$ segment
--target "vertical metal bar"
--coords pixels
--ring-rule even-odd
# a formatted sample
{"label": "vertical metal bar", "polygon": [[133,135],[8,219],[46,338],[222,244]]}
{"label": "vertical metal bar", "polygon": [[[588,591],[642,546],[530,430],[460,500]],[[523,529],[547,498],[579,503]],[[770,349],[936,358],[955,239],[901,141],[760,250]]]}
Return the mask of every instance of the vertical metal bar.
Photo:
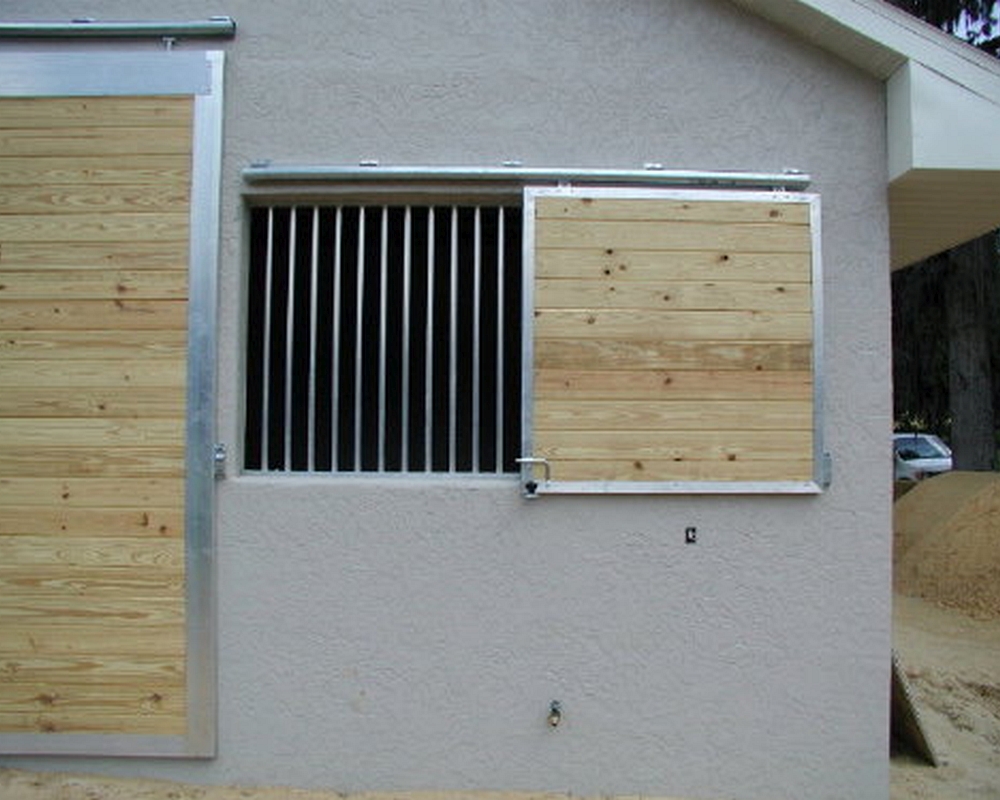
{"label": "vertical metal bar", "polygon": [[403,257],[403,298],[402,343],[401,412],[401,471],[410,472],[409,455],[410,348],[411,299],[411,208],[408,204],[404,210]]}
{"label": "vertical metal bar", "polygon": [[388,265],[388,208],[384,205],[381,210],[380,243],[379,319],[378,382],[378,443],[377,468],[380,473],[385,471],[386,402],[387,340],[387,287]]}
{"label": "vertical metal bar", "polygon": [[286,309],[286,362],[284,452],[284,472],[291,471],[292,437],[292,403],[293,395],[294,331],[295,324],[294,309],[296,287],[295,282],[296,241],[297,235],[297,208],[293,206],[291,210],[289,233],[288,293]]}
{"label": "vertical metal bar", "polygon": [[504,426],[504,334],[504,307],[505,295],[504,291],[505,271],[505,207],[499,205],[497,231],[497,274],[496,327],[497,344],[496,361],[496,416],[495,423],[496,439],[495,472],[502,473],[504,456],[503,448],[505,431]]}
{"label": "vertical metal bar", "polygon": [[262,416],[261,421],[262,452],[261,469],[266,472],[269,468],[270,390],[270,364],[273,266],[274,228],[274,207],[270,206],[268,210],[267,225],[267,248],[265,268],[264,348],[263,353],[262,376]]}
{"label": "vertical metal bar", "polygon": [[331,470],[340,471],[339,456],[340,377],[341,333],[340,329],[341,319],[342,226],[343,220],[342,207],[337,206],[336,211],[335,224],[333,292],[333,309],[331,395]]}
{"label": "vertical metal bar", "polygon": [[309,355],[308,396],[308,424],[307,467],[310,472],[315,471],[315,421],[316,385],[317,311],[318,258],[319,230],[319,208],[314,205],[313,211],[310,283],[310,332]]}
{"label": "vertical metal bar", "polygon": [[431,472],[433,454],[432,439],[433,435],[434,377],[434,346],[433,342],[434,326],[434,289],[435,267],[435,209],[432,205],[428,210],[427,239],[427,306],[425,336],[425,418],[424,426],[425,472]]}
{"label": "vertical metal bar", "polygon": [[450,256],[450,294],[449,319],[449,472],[456,472],[457,429],[457,301],[458,289],[457,285],[458,271],[458,206],[451,207]]}
{"label": "vertical metal bar", "polygon": [[481,367],[480,360],[481,284],[482,256],[481,207],[476,205],[474,216],[473,313],[472,373],[472,471],[476,473],[480,472],[480,371]]}
{"label": "vertical metal bar", "polygon": [[366,208],[362,205],[359,210],[357,257],[356,323],[355,382],[354,391],[355,397],[354,420],[354,471],[360,471],[361,467],[362,402],[362,367],[363,345],[363,315],[365,260],[365,236]]}

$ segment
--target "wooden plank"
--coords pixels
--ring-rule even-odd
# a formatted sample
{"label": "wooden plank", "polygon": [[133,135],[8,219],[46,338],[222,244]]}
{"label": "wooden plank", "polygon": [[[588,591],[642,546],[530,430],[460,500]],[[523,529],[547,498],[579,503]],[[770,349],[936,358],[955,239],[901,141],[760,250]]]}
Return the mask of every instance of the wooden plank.
{"label": "wooden plank", "polygon": [[32,128],[77,128],[82,125],[117,127],[190,127],[193,119],[193,102],[189,96],[106,96],[102,97],[16,98],[10,97],[0,99],[0,129]]}
{"label": "wooden plank", "polygon": [[185,452],[182,446],[127,446],[101,450],[90,447],[72,447],[65,445],[0,447],[0,475],[31,477],[174,477],[185,475]]}
{"label": "wooden plank", "polygon": [[143,477],[106,479],[102,478],[31,478],[13,476],[0,478],[0,505],[40,506],[54,508],[113,508],[182,509],[184,500],[184,481],[180,479],[148,478]]}
{"label": "wooden plank", "polygon": [[616,276],[628,276],[635,280],[661,280],[667,275],[673,280],[688,281],[711,280],[717,282],[730,280],[780,283],[807,282],[811,281],[811,257],[806,253],[747,253],[736,248],[680,251],[642,250],[628,246],[563,249],[536,249],[535,272],[537,278],[566,278],[605,279]]}
{"label": "wooden plank", "polygon": [[69,215],[37,214],[0,215],[0,240],[12,242],[33,242],[41,240],[64,243],[69,248],[76,242],[139,242],[156,241],[187,242],[189,219],[187,213],[173,212],[152,213],[123,212],[104,214],[89,212]]}
{"label": "wooden plank", "polygon": [[44,360],[40,361],[18,360],[0,360],[0,385],[13,388],[26,387],[37,389],[52,387],[96,388],[105,389],[109,387],[127,388],[149,387],[182,391],[186,381],[185,365],[168,359],[143,361],[86,360],[72,361]]}
{"label": "wooden plank", "polygon": [[186,186],[153,185],[149,186],[84,184],[80,185],[40,187],[36,186],[20,187],[5,186],[0,196],[0,215],[25,215],[48,214],[65,215],[132,212],[150,213],[177,212],[186,213],[188,206],[188,191]]}
{"label": "wooden plank", "polygon": [[169,155],[130,155],[126,154],[97,156],[11,156],[0,152],[0,185],[7,187],[57,187],[61,189],[82,185],[138,187],[156,187],[167,190],[188,190],[190,185],[191,161],[189,154]]}
{"label": "wooden plank", "polygon": [[136,656],[128,657],[79,657],[71,659],[24,655],[0,663],[0,683],[15,679],[22,684],[42,683],[50,686],[62,684],[108,685],[113,684],[135,685],[140,683],[155,684],[175,689],[185,687],[184,664],[178,664],[176,658],[165,658]]}
{"label": "wooden plank", "polygon": [[790,370],[797,371],[811,369],[811,343],[739,342],[705,341],[701,342],[652,340],[648,339],[629,341],[612,341],[577,339],[551,339],[534,341],[535,366],[540,370],[557,369],[578,370],[600,365],[601,369],[612,369],[619,365],[623,369],[714,370]]}
{"label": "wooden plank", "polygon": [[104,599],[179,598],[183,596],[185,583],[183,569],[170,570],[157,566],[144,570],[131,566],[126,568],[110,567],[41,567],[34,565],[27,567],[0,565],[0,591],[2,595],[23,600],[34,597],[51,598],[83,597]]}
{"label": "wooden plank", "polygon": [[169,716],[128,713],[124,714],[99,714],[91,708],[82,712],[70,714],[63,712],[22,712],[0,713],[0,730],[11,733],[56,733],[101,734],[163,735],[182,735],[186,732],[185,719],[181,716]]}
{"label": "wooden plank", "polygon": [[188,241],[118,242],[79,242],[67,243],[60,239],[55,241],[27,242],[0,241],[0,272],[26,270],[105,269],[125,269],[130,270],[153,269],[186,269],[188,262]]}
{"label": "wooden plank", "polygon": [[808,225],[810,220],[810,205],[805,202],[782,202],[672,199],[569,197],[538,197],[536,201],[536,220],[565,219],[631,221],[696,221],[729,224],[740,222],[750,222],[795,225]]}
{"label": "wooden plank", "polygon": [[745,482],[767,482],[784,481],[805,482],[813,479],[812,461],[785,462],[775,461],[712,462],[708,461],[660,461],[649,459],[627,459],[602,461],[560,461],[550,462],[551,476],[554,481],[607,481],[704,482],[708,481]]}
{"label": "wooden plank", "polygon": [[611,308],[690,310],[728,310],[743,309],[764,312],[791,312],[810,313],[812,307],[811,286],[803,283],[699,282],[676,282],[666,278],[656,281],[642,281],[614,276],[603,280],[538,279],[535,284],[535,305],[540,308],[594,309]]}
{"label": "wooden plank", "polygon": [[81,126],[48,129],[26,128],[14,128],[0,129],[0,151],[9,156],[92,156],[148,154],[152,155],[187,154],[191,152],[191,129],[186,124],[177,126],[117,127]]}
{"label": "wooden plank", "polygon": [[542,437],[545,430],[595,430],[618,431],[690,430],[708,431],[731,430],[807,431],[812,429],[812,405],[809,401],[761,400],[728,400],[722,401],[680,400],[676,401],[580,400],[537,399],[533,411],[537,444],[544,441]]}
{"label": "wooden plank", "polygon": [[186,357],[187,331],[179,329],[162,330],[130,330],[126,338],[120,331],[110,330],[26,331],[0,330],[0,361],[22,360],[33,361],[56,360],[79,360],[90,361],[123,359],[127,361],[146,360],[182,360]]}
{"label": "wooden plank", "polygon": [[38,418],[80,418],[93,417],[123,419],[136,419],[151,417],[184,419],[186,399],[183,391],[170,391],[161,387],[129,386],[124,392],[121,386],[93,387],[80,388],[71,386],[38,388],[40,387],[9,387],[0,393],[0,417],[13,418],[33,417]]}
{"label": "wooden plank", "polygon": [[141,299],[187,299],[188,289],[187,270],[100,271],[96,270],[33,271],[6,271],[0,274],[0,301],[32,299],[51,300],[87,299],[112,300],[118,298]]}
{"label": "wooden plank", "polygon": [[771,224],[735,223],[724,225],[705,222],[628,222],[565,219],[567,220],[548,220],[536,227],[536,246],[540,248],[568,249],[572,250],[598,248],[617,250],[623,248],[642,250],[695,251],[715,250],[732,251],[740,253],[811,253],[811,238],[809,227]]}
{"label": "wooden plank", "polygon": [[184,544],[181,539],[157,537],[93,537],[86,539],[68,536],[44,536],[0,535],[0,556],[4,562],[23,566],[115,566],[128,567],[136,565],[149,566],[155,565],[171,569],[179,568],[184,562]]}
{"label": "wooden plank", "polygon": [[179,300],[140,300],[126,299],[104,300],[58,300],[49,301],[31,300],[0,302],[0,329],[25,330],[187,330],[187,303]]}
{"label": "wooden plank", "polygon": [[73,447],[91,447],[96,449],[115,448],[119,446],[183,446],[185,439],[185,421],[183,417],[170,419],[148,418],[140,420],[78,418],[74,419],[52,418],[0,418],[0,446],[23,447],[57,444]]}
{"label": "wooden plank", "polygon": [[624,460],[630,457],[647,460],[730,462],[745,461],[781,461],[810,460],[814,440],[811,431],[785,431],[777,432],[765,430],[707,431],[674,430],[668,431],[572,431],[545,431],[534,450],[535,454],[551,460],[602,460],[616,454]]}
{"label": "wooden plank", "polygon": [[184,537],[184,507],[169,509],[146,508],[136,504],[131,508],[80,508],[46,508],[37,506],[0,504],[0,535],[83,537],[108,537],[125,536],[171,538]]}
{"label": "wooden plank", "polygon": [[598,310],[552,309],[535,307],[535,341],[547,339],[599,339],[614,341],[661,339],[675,341],[769,341],[800,342],[812,340],[812,314],[794,312],[782,313],[742,311],[665,311],[604,309]]}
{"label": "wooden plank", "polygon": [[5,650],[15,657],[50,657],[93,658],[111,656],[117,659],[137,657],[151,658],[156,657],[177,659],[184,651],[185,639],[183,626],[175,623],[154,625],[149,623],[138,625],[125,623],[115,626],[114,635],[110,635],[105,625],[49,624],[37,620],[26,626],[5,626]]}
{"label": "wooden plank", "polygon": [[73,624],[80,623],[111,628],[119,624],[183,624],[184,618],[183,593],[174,597],[156,598],[146,596],[138,598],[116,598],[110,599],[85,596],[67,597],[40,597],[22,598],[0,597],[0,624],[4,629],[28,626],[37,620],[49,624]]}
{"label": "wooden plank", "polygon": [[578,370],[548,369],[536,370],[534,381],[535,396],[544,399],[632,399],[690,400],[755,399],[810,400],[813,394],[812,376],[810,371],[704,370],[643,370],[629,371],[621,368],[616,370]]}

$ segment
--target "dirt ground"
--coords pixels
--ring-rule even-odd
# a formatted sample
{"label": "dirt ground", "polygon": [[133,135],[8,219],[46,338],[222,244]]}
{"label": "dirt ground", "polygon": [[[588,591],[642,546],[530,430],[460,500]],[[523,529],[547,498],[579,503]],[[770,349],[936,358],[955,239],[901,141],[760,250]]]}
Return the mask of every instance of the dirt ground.
{"label": "dirt ground", "polygon": [[902,756],[891,760],[891,800],[997,800],[1000,796],[1000,618],[974,618],[957,610],[938,606],[925,600],[896,595],[894,603],[894,644],[922,724],[940,764],[936,768]]}

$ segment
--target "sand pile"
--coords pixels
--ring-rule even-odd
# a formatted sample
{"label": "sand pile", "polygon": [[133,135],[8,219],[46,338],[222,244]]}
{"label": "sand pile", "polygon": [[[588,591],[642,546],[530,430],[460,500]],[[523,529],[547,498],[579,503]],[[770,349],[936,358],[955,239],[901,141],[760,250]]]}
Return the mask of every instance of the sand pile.
{"label": "sand pile", "polygon": [[923,481],[896,501],[894,508],[894,587],[897,592],[956,608],[977,616],[1000,617],[1000,473],[951,472]]}

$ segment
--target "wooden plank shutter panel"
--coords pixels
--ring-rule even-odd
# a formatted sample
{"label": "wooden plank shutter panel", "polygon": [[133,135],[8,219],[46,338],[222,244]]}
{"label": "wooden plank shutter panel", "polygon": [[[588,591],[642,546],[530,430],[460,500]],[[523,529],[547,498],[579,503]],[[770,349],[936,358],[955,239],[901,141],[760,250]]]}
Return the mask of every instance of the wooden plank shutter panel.
{"label": "wooden plank shutter panel", "polygon": [[[531,333],[533,368],[530,404],[530,456],[546,461],[550,479],[541,491],[806,491],[817,488],[814,333],[818,309],[814,280],[814,198],[766,194],[604,190],[574,190],[528,190],[526,201],[533,259]],[[542,476],[536,464],[527,474],[533,481]]]}
{"label": "wooden plank shutter panel", "polygon": [[0,696],[1,733],[184,735],[186,730],[184,522],[186,349],[193,97],[131,97],[0,98]]}

